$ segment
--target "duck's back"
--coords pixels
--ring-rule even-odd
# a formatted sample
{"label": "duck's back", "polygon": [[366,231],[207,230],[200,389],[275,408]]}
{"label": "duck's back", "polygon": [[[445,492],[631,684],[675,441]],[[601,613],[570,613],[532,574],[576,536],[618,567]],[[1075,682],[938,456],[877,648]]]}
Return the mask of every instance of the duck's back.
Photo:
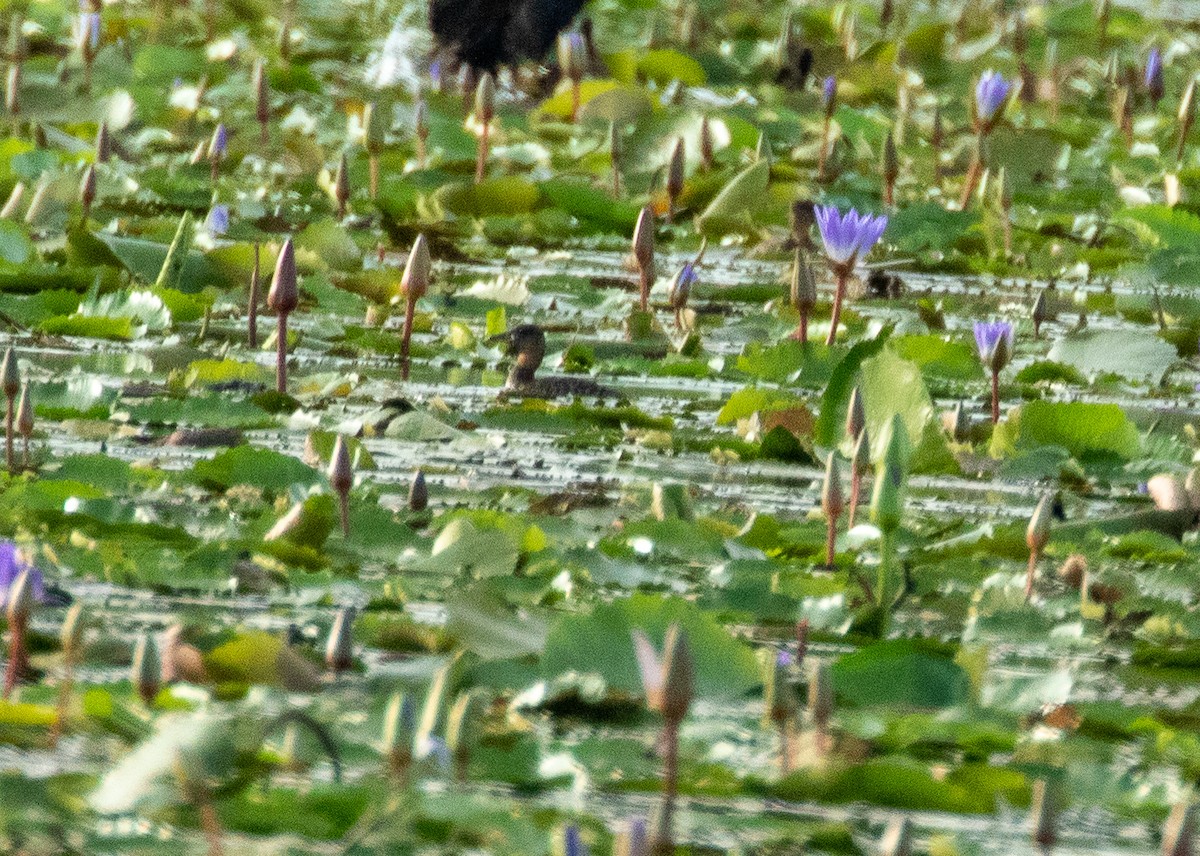
{"label": "duck's back", "polygon": [[429,0],[429,26],[441,46],[452,53],[460,61],[480,70],[492,70],[501,65],[516,63],[524,59],[540,60],[546,55],[559,33],[569,25],[582,6],[585,0]]}

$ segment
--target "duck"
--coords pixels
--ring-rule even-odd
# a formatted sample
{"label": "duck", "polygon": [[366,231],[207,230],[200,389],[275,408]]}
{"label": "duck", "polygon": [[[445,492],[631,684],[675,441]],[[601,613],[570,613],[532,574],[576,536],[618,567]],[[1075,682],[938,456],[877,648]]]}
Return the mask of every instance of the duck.
{"label": "duck", "polygon": [[536,373],[544,360],[546,349],[545,333],[537,324],[522,324],[505,333],[488,339],[489,344],[505,343],[507,354],[516,358],[509,373],[503,395],[548,399],[567,397],[589,397],[616,398],[620,395],[614,390],[597,383],[590,378],[575,376],[536,377]]}
{"label": "duck", "polygon": [[469,67],[477,72],[494,72],[502,65],[513,66],[525,59],[540,61],[545,57],[561,31],[568,27],[584,5],[585,0],[429,0],[428,7],[429,26],[440,48],[452,61]]}

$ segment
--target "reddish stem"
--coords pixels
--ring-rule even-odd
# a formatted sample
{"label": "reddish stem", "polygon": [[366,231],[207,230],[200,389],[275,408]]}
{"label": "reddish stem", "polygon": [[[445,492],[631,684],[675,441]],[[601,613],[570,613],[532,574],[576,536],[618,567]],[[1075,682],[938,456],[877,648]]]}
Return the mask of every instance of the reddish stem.
{"label": "reddish stem", "polygon": [[369,176],[370,198],[373,200],[377,198],[380,174],[380,165],[378,155],[372,154],[369,157]]}
{"label": "reddish stem", "polygon": [[409,377],[409,359],[410,345],[415,312],[415,299],[410,297],[407,301],[402,336],[402,349],[401,353],[402,367],[402,378],[407,381]]}
{"label": "reddish stem", "polygon": [[835,566],[836,542],[838,518],[837,516],[829,516],[827,527],[826,552],[826,566],[831,569]]}
{"label": "reddish stem", "polygon": [[277,392],[286,394],[287,388],[287,313],[278,314],[277,331]]}
{"label": "reddish stem", "polygon": [[484,177],[489,147],[490,127],[490,123],[483,126],[478,145],[475,183],[478,184],[482,182]]}
{"label": "reddish stem", "polygon": [[6,462],[8,470],[11,472],[15,471],[15,461],[13,440],[14,440],[15,396],[7,396],[6,415],[5,442]]}
{"label": "reddish stem", "polygon": [[256,243],[254,248],[255,258],[251,279],[248,300],[248,316],[247,320],[248,346],[252,349],[258,349],[258,336],[257,323],[260,283],[260,245]]}
{"label": "reddish stem", "polygon": [[1000,418],[999,376],[997,371],[993,371],[991,380],[992,394],[992,421],[993,425],[999,424]]}
{"label": "reddish stem", "polygon": [[837,281],[831,317],[831,324],[826,343],[827,346],[831,346],[835,343],[839,324],[841,311],[848,280],[848,273],[839,272],[837,275]]}
{"label": "reddish stem", "polygon": [[649,312],[649,296],[652,285],[650,271],[642,269],[640,273],[640,308],[642,312]]}
{"label": "reddish stem", "polygon": [[25,668],[26,659],[25,646],[26,619],[24,615],[14,616],[10,626],[10,636],[9,655],[6,667],[3,692],[3,699],[9,699]]}
{"label": "reddish stem", "polygon": [[1031,551],[1028,565],[1025,592],[1025,598],[1026,602],[1030,601],[1033,593],[1035,576],[1037,564],[1040,558],[1040,551]]}
{"label": "reddish stem", "polygon": [[852,529],[854,525],[857,508],[859,503],[862,481],[862,475],[859,471],[852,474],[851,485],[848,507],[848,529]]}
{"label": "reddish stem", "polygon": [[983,166],[981,156],[977,150],[972,159],[966,178],[962,194],[960,198],[960,210],[966,210],[981,178]]}

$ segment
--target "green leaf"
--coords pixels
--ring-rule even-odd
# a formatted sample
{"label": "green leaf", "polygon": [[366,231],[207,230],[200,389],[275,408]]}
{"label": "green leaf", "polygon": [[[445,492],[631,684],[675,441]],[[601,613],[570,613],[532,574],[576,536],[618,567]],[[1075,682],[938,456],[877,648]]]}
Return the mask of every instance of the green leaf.
{"label": "green leaf", "polygon": [[320,477],[313,469],[296,459],[272,450],[248,445],[242,445],[225,450],[209,460],[197,461],[192,470],[193,477],[200,483],[212,489],[225,490],[234,485],[244,484],[270,490],[283,491],[295,485],[310,486],[319,483]]}
{"label": "green leaf", "polygon": [[717,195],[697,220],[698,229],[709,234],[720,234],[750,229],[755,213],[763,209],[764,205],[771,204],[771,198],[768,192],[770,173],[770,164],[764,160],[754,163],[733,177]]}
{"label": "green leaf", "polygon": [[1031,401],[1014,408],[993,434],[990,452],[993,457],[1006,457],[1018,450],[1029,449],[1042,445],[1055,445],[1063,447],[1075,457],[1109,454],[1128,459],[1136,456],[1140,450],[1140,441],[1137,429],[1119,405],[1082,402],[1061,402]]}
{"label": "green leaf", "polygon": [[691,57],[671,49],[661,49],[647,52],[637,64],[638,73],[646,79],[661,84],[678,81],[686,86],[701,86],[707,81],[707,76],[702,66]]}
{"label": "green leaf", "polygon": [[713,618],[691,603],[676,598],[666,599],[654,595],[636,594],[627,599],[600,605],[589,615],[570,615],[561,617],[551,629],[542,662],[544,676],[549,680],[569,671],[598,674],[604,678],[610,690],[636,696],[643,692],[631,637],[631,630],[640,629],[647,633],[653,643],[660,646],[667,628],[675,622],[687,631],[696,666],[696,695],[707,700],[739,699],[759,684],[761,678],[757,661],[752,651],[734,638]]}
{"label": "green leaf", "polygon": [[909,640],[893,640],[873,644],[849,655],[841,657],[833,664],[833,685],[838,697],[853,705],[867,707],[880,706],[922,708],[944,708],[964,703],[969,699],[970,684],[967,674],[949,655],[926,643]]}
{"label": "green leaf", "polygon": [[1100,375],[1113,374],[1130,379],[1159,383],[1165,373],[1177,360],[1176,349],[1157,335],[1155,331],[1147,329],[1108,329],[1104,330],[1088,330],[1066,334],[1055,342],[1048,355],[1049,360],[1074,367],[1092,380]]}

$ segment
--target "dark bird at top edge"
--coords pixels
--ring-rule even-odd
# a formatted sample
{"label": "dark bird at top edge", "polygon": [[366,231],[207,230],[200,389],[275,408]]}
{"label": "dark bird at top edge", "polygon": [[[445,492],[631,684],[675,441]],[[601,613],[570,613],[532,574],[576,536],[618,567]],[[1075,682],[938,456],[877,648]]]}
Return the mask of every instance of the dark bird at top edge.
{"label": "dark bird at top edge", "polygon": [[429,0],[429,26],[441,50],[453,60],[479,71],[494,71],[501,66],[517,64],[524,60],[541,60],[547,55],[560,32],[569,27],[586,0]]}

